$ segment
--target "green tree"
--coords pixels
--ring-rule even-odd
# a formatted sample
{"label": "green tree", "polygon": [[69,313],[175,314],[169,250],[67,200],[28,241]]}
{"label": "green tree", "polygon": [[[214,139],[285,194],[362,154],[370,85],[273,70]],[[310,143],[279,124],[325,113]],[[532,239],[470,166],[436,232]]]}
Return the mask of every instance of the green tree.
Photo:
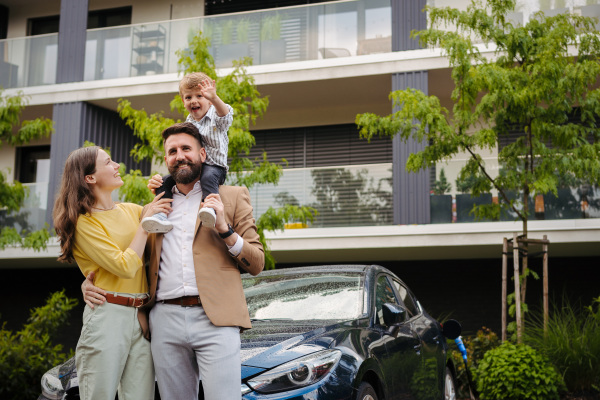
{"label": "green tree", "polygon": [[[474,0],[465,11],[449,8],[426,7],[431,28],[413,33],[426,46],[441,48],[449,60],[455,87],[452,93],[453,109],[451,113],[441,105],[439,99],[410,88],[393,92],[389,95],[397,111],[387,117],[361,113],[356,119],[362,137],[369,138],[375,135],[396,136],[430,143],[424,150],[410,156],[406,165],[407,170],[415,172],[451,158],[460,153],[468,154],[469,158],[459,175],[459,180],[474,179],[469,191],[474,197],[496,188],[501,199],[499,204],[480,205],[475,208],[476,215],[498,220],[502,207],[509,209],[522,221],[523,238],[528,237],[529,197],[550,192],[556,195],[560,175],[587,179],[592,184],[600,181],[600,135],[597,126],[600,121],[600,90],[597,85],[597,78],[600,74],[600,40],[593,19],[567,13],[551,17],[538,13],[523,26],[511,24],[505,17],[515,6],[516,0]],[[517,130],[523,132],[517,140],[498,150],[498,161],[504,173],[494,177],[482,156],[483,152],[497,149],[499,138]],[[520,298],[525,301],[526,279],[529,271],[524,257]],[[479,52],[478,41],[495,48],[493,57],[486,57]],[[511,200],[507,194],[511,191],[523,194],[520,199]],[[441,30],[446,26],[456,26],[452,31]]]}
{"label": "green tree", "polygon": [[[28,192],[27,188],[17,181],[8,182],[4,171],[0,171],[0,209],[4,210],[0,218],[1,229],[0,234],[0,251],[9,246],[20,246],[26,248],[31,248],[38,251],[45,248],[50,235],[47,228],[35,231],[29,231],[26,219],[8,215],[18,213]],[[27,99],[21,94],[6,97],[0,89],[0,146],[4,145],[17,146],[25,144],[32,140],[47,137],[53,132],[53,124],[51,120],[44,118],[38,118],[34,120],[27,120],[21,121],[21,114],[27,103]],[[9,225],[10,221],[19,221],[19,225],[24,226],[20,231]]]}
{"label": "green tree", "polygon": [[51,293],[46,305],[32,310],[28,321],[21,330],[15,333],[6,329],[4,322],[0,331],[0,391],[0,398],[9,400],[34,399],[40,394],[40,379],[45,372],[51,368],[64,362],[70,356],[62,352],[62,345],[54,345],[51,340],[60,327],[66,323],[69,313],[78,303],[76,299],[70,299],[62,292]]}
{"label": "green tree", "polygon": [[[250,131],[250,126],[267,111],[268,98],[261,96],[256,87],[254,78],[248,74],[246,69],[253,61],[248,57],[234,63],[234,68],[228,75],[217,78],[213,57],[209,54],[210,41],[199,32],[191,40],[187,49],[177,51],[179,65],[183,74],[201,71],[217,82],[217,92],[223,101],[231,105],[234,111],[233,123],[228,132],[229,140],[229,170],[228,179],[230,184],[251,187],[256,184],[277,184],[282,173],[281,165],[269,162],[264,152],[261,158],[253,160],[246,157],[256,141]],[[173,123],[180,122],[185,118],[185,110],[179,94],[170,103],[171,110],[182,113],[182,119],[176,120],[164,117],[162,112],[149,115],[143,110],[133,109],[129,101],[120,99],[118,109],[120,115],[133,130],[135,135],[142,141],[132,149],[132,155],[138,160],[148,160],[162,164],[164,153],[161,132]],[[270,253],[268,243],[264,236],[264,230],[283,230],[285,222],[293,220],[305,223],[313,220],[315,210],[309,207],[296,205],[286,205],[278,209],[270,208],[256,221],[261,241],[265,249],[266,269],[274,268],[276,262]],[[131,199],[130,195],[134,192],[139,193],[138,189],[145,185],[145,178],[139,173],[131,171],[131,176],[124,177],[125,184],[121,192],[125,199]],[[142,197],[138,196],[133,200],[140,201]]]}
{"label": "green tree", "polygon": [[[439,178],[439,180],[436,180],[433,186],[432,190],[434,194],[439,195],[443,195],[450,191],[452,187],[451,183],[448,182],[446,177],[444,168],[441,168]],[[457,191],[458,189],[458,184],[457,186]]]}

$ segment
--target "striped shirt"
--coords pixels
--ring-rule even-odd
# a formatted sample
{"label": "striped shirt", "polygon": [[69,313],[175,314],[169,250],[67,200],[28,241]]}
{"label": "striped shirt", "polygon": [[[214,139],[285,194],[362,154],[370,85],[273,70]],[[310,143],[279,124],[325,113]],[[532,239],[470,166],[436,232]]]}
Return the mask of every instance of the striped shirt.
{"label": "striped shirt", "polygon": [[205,116],[199,121],[194,120],[189,114],[185,122],[191,122],[197,127],[204,142],[205,148],[207,155],[205,163],[222,167],[228,170],[227,160],[228,150],[228,143],[229,141],[227,132],[233,121],[233,110],[231,106],[226,104],[229,111],[224,117],[218,117],[215,107],[211,105]]}

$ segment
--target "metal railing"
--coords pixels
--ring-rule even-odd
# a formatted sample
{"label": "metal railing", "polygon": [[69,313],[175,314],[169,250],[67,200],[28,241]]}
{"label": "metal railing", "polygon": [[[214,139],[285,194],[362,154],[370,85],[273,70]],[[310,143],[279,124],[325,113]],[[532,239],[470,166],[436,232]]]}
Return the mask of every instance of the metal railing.
{"label": "metal railing", "polygon": [[[217,67],[232,67],[232,61],[247,56],[252,58],[254,65],[280,63],[338,57],[346,57],[391,51],[391,19],[390,0],[352,0],[224,15],[176,20],[97,29],[87,30],[84,72],[84,81],[178,72],[176,51],[187,47],[192,37],[200,31],[211,40],[210,52],[213,56]],[[0,40],[0,87],[9,88],[54,84],[56,80],[58,34]]]}

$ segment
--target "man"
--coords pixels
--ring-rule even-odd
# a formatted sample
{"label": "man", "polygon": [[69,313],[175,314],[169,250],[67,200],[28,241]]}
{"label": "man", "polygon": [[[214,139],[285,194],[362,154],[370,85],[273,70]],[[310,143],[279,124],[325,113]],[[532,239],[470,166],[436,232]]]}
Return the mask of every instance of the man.
{"label": "man", "polygon": [[[163,133],[166,164],[176,183],[173,192],[172,212],[168,216],[174,227],[168,234],[151,234],[148,241],[150,249],[149,270],[150,302],[142,309],[149,310],[151,345],[159,389],[163,398],[189,400],[198,399],[198,382],[201,377],[206,399],[240,399],[240,329],[249,329],[251,326],[238,266],[256,276],[264,268],[264,251],[259,241],[248,190],[242,187],[221,186],[218,194],[209,195],[202,206],[214,208],[216,215],[215,228],[204,228],[197,216],[202,196],[199,180],[201,170],[206,154],[197,128],[192,123],[180,123],[167,128]],[[91,288],[88,278],[84,284],[84,298],[89,305],[100,304],[102,290]],[[142,329],[146,331],[142,317]]]}

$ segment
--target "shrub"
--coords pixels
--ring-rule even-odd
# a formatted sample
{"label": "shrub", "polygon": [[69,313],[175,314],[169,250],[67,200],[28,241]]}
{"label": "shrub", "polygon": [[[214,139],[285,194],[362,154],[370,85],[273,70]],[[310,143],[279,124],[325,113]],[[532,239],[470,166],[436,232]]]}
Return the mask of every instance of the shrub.
{"label": "shrub", "polygon": [[475,372],[478,391],[482,400],[544,400],[559,399],[559,390],[563,386],[561,377],[547,361],[538,352],[528,345],[506,342],[498,347],[487,352]]}
{"label": "shrub", "polygon": [[66,321],[70,310],[77,305],[77,300],[67,298],[63,291],[51,294],[45,306],[33,309],[27,324],[16,334],[4,328],[7,323],[3,323],[0,332],[0,391],[0,399],[17,400],[29,398],[37,398],[40,392],[40,379],[45,372],[56,365],[64,362],[70,355],[62,353],[62,345],[52,345],[51,338],[55,333]]}
{"label": "shrub", "polygon": [[526,342],[541,352],[558,370],[562,371],[565,384],[569,392],[586,393],[600,392],[600,296],[588,307],[575,309],[565,296],[561,306],[552,307],[549,317],[547,332],[544,332],[542,315],[538,313],[532,315],[526,328],[524,337]]}
{"label": "shrub", "polygon": [[[484,326],[477,332],[475,336],[467,336],[463,337],[463,342],[467,351],[468,359],[467,363],[470,370],[476,369],[479,363],[483,358],[484,354],[488,351],[499,346],[500,342],[496,333]],[[448,342],[450,350],[452,349],[451,354],[456,368],[457,398],[469,398],[469,385],[467,373],[462,356],[453,340]]]}

